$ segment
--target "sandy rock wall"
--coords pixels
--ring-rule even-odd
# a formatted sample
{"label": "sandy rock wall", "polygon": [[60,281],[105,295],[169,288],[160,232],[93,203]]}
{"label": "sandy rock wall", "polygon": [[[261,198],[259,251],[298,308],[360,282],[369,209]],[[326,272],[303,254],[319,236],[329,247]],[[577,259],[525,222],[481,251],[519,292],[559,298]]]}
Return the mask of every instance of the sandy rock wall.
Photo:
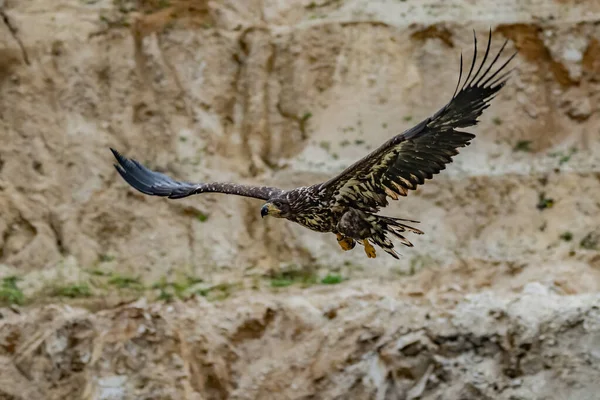
{"label": "sandy rock wall", "polygon": [[2,369],[0,393],[7,398],[22,400],[70,398],[95,399],[380,399],[596,399],[599,386],[598,345],[600,338],[600,297],[596,294],[565,296],[550,292],[540,283],[532,283],[519,295],[473,294],[457,301],[440,295],[436,305],[390,286],[349,285],[333,294],[328,290],[311,290],[283,297],[268,295],[256,300],[243,297],[216,304],[203,300],[169,305],[138,303],[93,314],[83,310],[57,306],[40,308],[25,315],[6,314],[0,337]]}
{"label": "sandy rock wall", "polygon": [[[63,398],[73,393],[84,399],[364,398],[369,399],[593,399],[598,392],[600,252],[600,3],[593,1],[357,1],[37,0],[0,0],[0,279],[21,276],[20,286],[36,306],[0,308],[0,395],[12,399]],[[384,211],[388,215],[418,219],[425,235],[410,238],[415,245],[398,262],[383,254],[369,261],[359,248],[344,254],[332,235],[320,235],[284,221],[259,219],[260,201],[213,195],[172,201],[144,196],[130,189],[114,172],[109,146],[179,179],[194,181],[224,180],[292,187],[324,181],[390,137],[436,111],[451,95],[457,79],[459,53],[471,61],[473,28],[483,44],[491,26],[494,50],[509,38],[508,51],[519,50],[513,76],[473,131],[478,136],[440,176]],[[106,283],[131,289],[120,273],[141,278],[135,285],[153,284],[182,272],[203,279],[202,285],[237,285],[222,301],[198,295],[168,304],[143,302],[123,305],[122,297],[110,295],[83,303],[41,296],[45,282],[85,281],[99,294]],[[272,271],[312,270],[338,272],[345,280],[338,286],[273,288]]]}

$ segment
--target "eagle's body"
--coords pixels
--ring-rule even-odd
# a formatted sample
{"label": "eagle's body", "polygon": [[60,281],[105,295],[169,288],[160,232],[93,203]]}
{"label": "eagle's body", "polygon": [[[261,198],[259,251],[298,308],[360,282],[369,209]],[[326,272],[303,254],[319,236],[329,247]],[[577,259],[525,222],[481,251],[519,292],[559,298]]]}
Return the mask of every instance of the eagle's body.
{"label": "eagle's body", "polygon": [[483,61],[474,73],[477,53],[477,42],[475,37],[475,55],[465,82],[460,86],[462,75],[462,54],[460,73],[456,90],[450,102],[432,116],[406,131],[394,137],[329,181],[310,186],[287,190],[271,187],[259,187],[228,183],[202,183],[196,184],[176,181],[166,175],[149,170],[134,160],[130,160],[112,150],[119,163],[115,168],[131,186],[145,194],[177,198],[208,192],[238,195],[266,200],[261,210],[262,217],[268,215],[288,219],[314,231],[335,233],[342,249],[351,250],[357,242],[363,245],[368,256],[375,257],[374,244],[398,259],[388,234],[392,235],[408,247],[413,246],[402,234],[407,231],[422,235],[422,231],[402,223],[415,221],[382,216],[375,214],[383,207],[388,206],[388,198],[395,200],[413,190],[442,170],[458,152],[457,148],[466,146],[475,135],[457,129],[477,125],[477,119],[488,106],[489,102],[506,83],[508,72],[503,72],[514,54],[496,70],[492,70],[506,44],[501,49],[489,65],[484,68],[490,50],[491,32]]}
{"label": "eagle's body", "polygon": [[339,211],[335,212],[318,194],[318,184],[313,186],[301,187],[285,192],[284,197],[294,212],[288,219],[301,225],[309,229],[319,232],[333,232],[335,228],[335,223],[341,216]]}
{"label": "eagle's body", "polygon": [[[339,204],[337,198],[330,195],[329,185],[317,184],[307,187],[301,187],[281,193],[278,198],[284,204],[288,204],[291,211],[284,217],[311,230],[323,233],[336,233],[341,246],[346,250],[353,248],[356,241],[364,245],[364,240],[369,239],[389,253],[397,257],[391,241],[386,236],[386,232],[391,232],[405,244],[412,246],[400,233],[407,230],[419,234],[423,234],[420,230],[404,225],[400,221],[417,222],[416,221],[380,216],[351,206]],[[365,193],[374,192],[369,183],[365,181],[364,186],[352,187],[352,191],[358,189]],[[374,256],[374,252],[370,253]]]}

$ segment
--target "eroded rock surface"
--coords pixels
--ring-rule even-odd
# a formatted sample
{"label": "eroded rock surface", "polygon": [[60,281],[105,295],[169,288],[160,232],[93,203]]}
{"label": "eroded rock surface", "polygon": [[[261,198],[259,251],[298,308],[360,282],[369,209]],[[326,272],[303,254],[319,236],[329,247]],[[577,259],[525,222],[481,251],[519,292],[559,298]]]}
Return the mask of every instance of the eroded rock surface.
{"label": "eroded rock surface", "polygon": [[[183,270],[212,282],[240,282],[291,265],[339,270],[348,281],[336,286],[274,291],[245,285],[224,302],[210,303],[203,299],[87,311],[76,304],[2,310],[0,330],[0,392],[9,399],[64,398],[74,391],[84,398],[182,398],[533,399],[593,399],[600,388],[598,371],[600,258],[600,3],[592,0],[478,1],[254,1],[4,0],[0,8],[0,278],[19,275],[27,296],[34,297],[46,282],[82,280],[89,269],[140,276],[146,285]],[[451,166],[419,190],[384,210],[387,215],[418,219],[425,235],[414,238],[399,262],[384,254],[371,261],[360,250],[341,252],[333,235],[320,235],[281,220],[260,220],[260,201],[207,194],[177,201],[146,197],[130,189],[114,172],[109,146],[180,179],[266,183],[287,188],[324,181],[390,137],[436,111],[453,94],[460,51],[470,61],[474,28],[483,42],[491,25],[495,50],[508,38],[508,50],[519,50],[512,79],[481,118],[473,144],[462,151]]]}
{"label": "eroded rock surface", "polygon": [[216,305],[203,300],[167,305],[138,303],[111,310],[95,313],[59,306],[42,307],[23,315],[5,315],[0,340],[3,362],[1,393],[14,399],[73,398],[118,399],[161,398],[260,399],[341,398],[364,399],[558,399],[566,398],[595,399],[599,386],[600,296],[596,294],[562,296],[537,283],[531,283],[520,294],[500,295],[487,291],[440,304],[417,298],[398,295],[396,288],[384,284],[375,291],[372,285],[348,285],[332,294],[322,290],[308,290],[292,296],[263,295],[255,301],[243,296]]}

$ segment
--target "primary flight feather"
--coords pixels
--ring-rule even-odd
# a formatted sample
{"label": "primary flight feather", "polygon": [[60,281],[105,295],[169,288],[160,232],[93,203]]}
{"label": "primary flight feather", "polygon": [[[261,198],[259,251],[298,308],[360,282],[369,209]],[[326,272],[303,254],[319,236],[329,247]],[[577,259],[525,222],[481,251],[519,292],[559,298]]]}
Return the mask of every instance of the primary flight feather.
{"label": "primary flight feather", "polygon": [[383,216],[375,214],[383,207],[388,206],[388,198],[395,200],[413,190],[438,173],[458,154],[458,148],[467,146],[475,135],[457,129],[476,125],[479,117],[506,82],[510,72],[504,70],[517,53],[512,55],[498,67],[497,63],[506,45],[506,41],[491,62],[485,67],[490,52],[491,30],[482,62],[477,66],[477,40],[474,33],[474,53],[472,62],[464,82],[462,54],[460,60],[460,71],[457,85],[451,100],[435,114],[402,133],[393,137],[381,146],[328,181],[310,186],[286,190],[273,187],[244,185],[231,183],[190,183],[177,181],[164,174],[150,170],[135,160],[127,159],[115,150],[111,149],[118,162],[115,167],[126,182],[142,193],[176,199],[203,193],[224,193],[266,200],[261,209],[261,217],[270,216],[288,219],[315,231],[335,233],[342,250],[351,250],[357,243],[362,244],[369,259],[377,256],[373,244],[398,259],[391,238],[397,239],[404,245],[412,247],[412,243],[404,237],[405,232],[424,233],[404,223],[418,223],[415,221]]}

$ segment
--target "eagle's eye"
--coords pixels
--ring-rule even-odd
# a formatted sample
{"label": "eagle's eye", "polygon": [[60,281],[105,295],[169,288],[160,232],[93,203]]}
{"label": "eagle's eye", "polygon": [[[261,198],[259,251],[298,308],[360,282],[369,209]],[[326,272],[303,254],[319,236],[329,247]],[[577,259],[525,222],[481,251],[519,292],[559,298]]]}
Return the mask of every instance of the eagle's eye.
{"label": "eagle's eye", "polygon": [[268,207],[269,206],[265,205],[261,208],[261,217],[263,218],[268,215],[269,211]]}

